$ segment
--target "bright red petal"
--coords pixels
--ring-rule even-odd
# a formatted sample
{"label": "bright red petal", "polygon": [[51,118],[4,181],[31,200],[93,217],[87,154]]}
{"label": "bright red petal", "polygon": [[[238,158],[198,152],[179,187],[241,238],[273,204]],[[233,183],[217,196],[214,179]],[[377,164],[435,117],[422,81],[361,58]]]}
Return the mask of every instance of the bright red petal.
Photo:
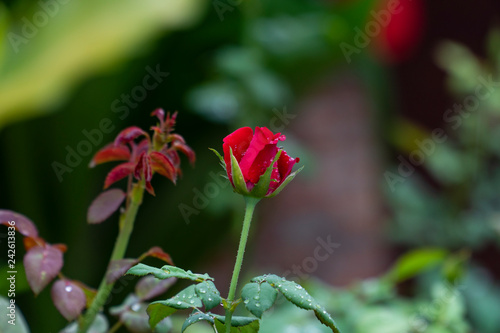
{"label": "bright red petal", "polygon": [[260,176],[265,173],[265,172],[275,158],[278,151],[276,144],[266,144],[263,148],[254,159],[253,164],[248,168],[247,175],[247,181],[252,182],[250,183],[256,184],[259,180]]}
{"label": "bright red petal", "polygon": [[123,163],[117,166],[110,171],[107,176],[105,180],[104,189],[108,188],[109,186],[118,181],[128,176],[133,172],[135,167],[135,163],[129,163],[131,162],[127,163]]}
{"label": "bright red petal", "polygon": [[230,148],[231,148],[235,157],[238,162],[240,161],[247,150],[252,140],[253,134],[253,130],[249,127],[244,127],[235,131],[223,139],[223,147],[224,159],[229,177],[231,180],[231,169]]}
{"label": "bright red petal", "polygon": [[140,128],[135,126],[133,126],[125,129],[120,132],[117,136],[114,142],[116,146],[133,141],[136,138],[142,135],[147,136],[148,136],[147,132],[146,132]]}
{"label": "bright red petal", "polygon": [[94,156],[90,162],[89,167],[93,167],[99,164],[107,162],[125,160],[129,160],[131,156],[130,151],[128,147],[123,145],[116,146],[112,143],[106,146],[98,151]]}
{"label": "bright red petal", "polygon": [[153,171],[158,173],[163,176],[171,180],[175,185],[177,175],[175,167],[168,157],[163,154],[159,152],[151,152],[150,155],[151,160],[151,164]]}
{"label": "bright red petal", "polygon": [[[247,181],[251,181],[255,183],[255,174],[260,172],[251,169],[255,166],[260,168],[262,163],[267,157],[271,151],[276,152],[271,159],[271,162],[277,151],[277,149],[266,148],[269,144],[276,147],[278,141],[286,138],[279,133],[275,134],[265,127],[256,127],[254,135],[247,150],[239,163],[244,177]],[[265,152],[265,156],[259,157],[259,161],[255,161],[259,155],[265,148],[267,151]],[[269,161],[267,165],[269,165]]]}
{"label": "bright red petal", "polygon": [[292,170],[294,165],[300,161],[300,158],[292,158],[283,150],[276,164],[277,170],[274,169],[272,179],[277,180],[274,182],[272,181],[270,185],[270,191],[268,194],[273,192],[290,174]]}

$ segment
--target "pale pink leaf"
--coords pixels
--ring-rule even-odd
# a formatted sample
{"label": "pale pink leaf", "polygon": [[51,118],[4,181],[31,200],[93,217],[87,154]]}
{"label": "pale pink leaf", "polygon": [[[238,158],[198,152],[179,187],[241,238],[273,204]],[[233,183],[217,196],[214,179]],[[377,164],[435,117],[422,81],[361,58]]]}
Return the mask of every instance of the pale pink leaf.
{"label": "pale pink leaf", "polygon": [[88,210],[87,217],[88,223],[93,224],[101,223],[113,214],[119,207],[127,195],[120,189],[112,189],[102,193],[93,201]]}
{"label": "pale pink leaf", "polygon": [[60,271],[63,265],[63,254],[60,249],[47,243],[45,246],[33,246],[25,255],[23,261],[28,282],[31,288],[35,294],[39,294],[47,285]]}
{"label": "pale pink leaf", "polygon": [[51,295],[54,305],[65,318],[70,321],[78,317],[86,306],[86,297],[84,291],[76,284],[71,281],[67,280],[57,280],[53,285],[51,291]]}

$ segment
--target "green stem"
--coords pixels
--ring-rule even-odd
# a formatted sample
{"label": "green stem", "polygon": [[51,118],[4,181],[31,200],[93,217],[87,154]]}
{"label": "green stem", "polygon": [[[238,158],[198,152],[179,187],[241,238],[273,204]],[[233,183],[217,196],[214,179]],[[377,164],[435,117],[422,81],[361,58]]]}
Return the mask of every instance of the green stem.
{"label": "green stem", "polygon": [[243,258],[247,241],[252,218],[254,210],[256,205],[260,199],[251,197],[245,197],[246,207],[243,223],[243,227],[241,235],[240,240],[235,266],[234,268],[227,300],[227,305],[225,319],[226,333],[230,333],[231,329],[231,323],[232,315],[234,311],[233,304],[238,280],[243,260]]}
{"label": "green stem", "polygon": [[[113,261],[123,259],[126,251],[129,239],[133,229],[134,223],[137,213],[139,207],[142,202],[144,191],[144,186],[143,181],[134,185],[130,194],[130,202],[125,212],[120,217],[120,228],[110,260],[110,264]],[[90,307],[85,314],[80,324],[79,333],[85,333],[89,328],[95,319],[96,316],[105,303],[114,286],[114,282],[108,284],[106,277],[108,272],[106,272]]]}

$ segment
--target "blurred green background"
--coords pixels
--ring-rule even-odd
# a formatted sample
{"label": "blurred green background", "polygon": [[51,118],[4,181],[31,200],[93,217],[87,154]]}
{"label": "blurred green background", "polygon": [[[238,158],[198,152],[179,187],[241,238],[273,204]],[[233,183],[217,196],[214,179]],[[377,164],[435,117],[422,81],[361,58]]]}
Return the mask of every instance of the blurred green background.
{"label": "blurred green background", "polygon": [[[109,166],[87,167],[93,153],[129,125],[148,128],[154,123],[148,114],[157,107],[179,112],[177,130],[198,154],[194,169],[183,159],[183,177],[175,187],[165,179],[155,178],[156,198],[148,196],[142,206],[128,252],[131,257],[157,244],[171,254],[177,265],[195,271],[207,270],[216,277],[228,275],[239,233],[242,201],[226,186],[216,198],[186,220],[178,205],[194,205],[195,189],[203,189],[221,170],[209,147],[220,149],[222,138],[239,126],[265,126],[288,110],[293,116],[283,130],[292,155],[300,155],[306,168],[302,183],[318,181],[317,170],[327,167],[333,177],[347,178],[347,187],[365,181],[350,178],[334,165],[346,156],[328,154],[331,164],[320,166],[324,158],[300,139],[313,136],[322,124],[343,135],[343,121],[351,116],[361,138],[368,131],[374,135],[362,144],[377,158],[369,159],[370,181],[379,189],[367,197],[377,208],[377,222],[365,228],[367,235],[375,234],[383,251],[365,255],[365,260],[380,263],[363,271],[363,262],[324,263],[343,273],[341,280],[321,268],[307,284],[323,299],[346,332],[500,332],[500,322],[494,310],[500,308],[499,266],[500,204],[500,89],[500,36],[494,25],[500,12],[499,4],[493,0],[447,3],[401,0],[399,12],[391,14],[386,25],[380,11],[388,11],[390,1],[361,0],[329,1],[293,0],[255,1],[197,0],[43,1],[14,0],[0,2],[0,208],[17,211],[32,219],[47,242],[68,244],[63,274],[96,287],[104,271],[117,229],[117,215],[97,227],[86,225],[86,209],[100,191]],[[35,299],[20,276],[16,300],[33,332],[55,332],[67,324],[52,305],[48,289]],[[344,114],[331,124],[329,118],[307,113],[306,103],[322,105],[319,96],[334,96],[343,86],[345,99],[364,101],[368,106],[360,115]],[[312,317],[298,317],[292,308],[280,307],[265,321],[262,332],[322,332]],[[54,169],[55,162],[67,165],[68,151],[77,150],[87,138],[84,132],[99,129],[101,119],[110,119],[113,128],[78,161],[58,176]],[[430,248],[406,260],[411,272],[396,278],[385,272],[401,254],[412,249]],[[431,138],[433,129],[442,129],[448,138],[427,153],[416,143]],[[476,96],[480,78],[492,81],[490,96],[469,107],[467,97]],[[407,161],[418,152],[424,153],[424,163],[412,163],[415,170],[408,176],[401,175],[401,157]],[[329,221],[342,247],[355,242],[349,235]],[[289,253],[261,240],[257,243],[285,258]],[[300,192],[293,201],[282,199],[281,209],[301,205]],[[149,89],[144,79],[153,72],[157,73],[157,87]],[[273,202],[267,203],[259,218],[272,219]],[[261,272],[262,268],[255,259],[247,270]],[[312,250],[296,245],[298,255],[306,256]],[[442,297],[443,290],[455,290],[456,297]],[[317,189],[328,205],[330,192]],[[462,113],[453,110],[455,102],[464,106]],[[435,303],[443,304],[430,314],[421,309],[435,308]],[[352,143],[346,138],[340,143],[349,150]],[[364,208],[353,204],[346,214]],[[312,227],[313,240],[322,232]],[[7,286],[5,280],[0,282],[2,293]],[[299,187],[290,187],[289,192],[298,193]],[[266,234],[266,226],[259,226],[258,231]],[[110,301],[119,304],[124,295]],[[18,263],[23,253],[19,242]],[[310,223],[306,215],[301,224]]]}

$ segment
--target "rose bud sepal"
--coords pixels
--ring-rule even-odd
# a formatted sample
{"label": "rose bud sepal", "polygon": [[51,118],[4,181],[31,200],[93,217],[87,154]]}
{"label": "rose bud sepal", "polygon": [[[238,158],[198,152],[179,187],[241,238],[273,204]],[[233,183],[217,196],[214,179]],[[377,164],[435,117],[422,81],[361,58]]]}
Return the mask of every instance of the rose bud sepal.
{"label": "rose bud sepal", "polygon": [[232,148],[230,148],[231,168],[232,177],[232,181],[235,192],[236,192],[245,196],[249,196],[251,192],[249,192],[243,175],[238,162],[236,158],[233,153]]}

